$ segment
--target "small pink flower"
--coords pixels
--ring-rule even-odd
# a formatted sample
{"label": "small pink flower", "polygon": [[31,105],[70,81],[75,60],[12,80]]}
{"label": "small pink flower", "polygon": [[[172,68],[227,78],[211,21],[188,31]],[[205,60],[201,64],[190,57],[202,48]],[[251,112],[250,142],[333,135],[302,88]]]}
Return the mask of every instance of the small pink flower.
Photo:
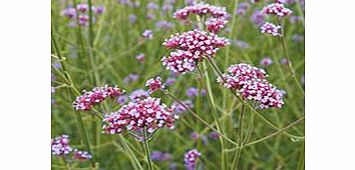
{"label": "small pink flower", "polygon": [[264,66],[268,66],[272,64],[273,62],[273,61],[270,57],[266,57],[264,58],[260,61],[260,65]]}
{"label": "small pink flower", "polygon": [[217,33],[223,28],[224,28],[225,25],[228,21],[223,18],[209,18],[205,23],[207,27],[208,30],[213,33]]}
{"label": "small pink flower", "polygon": [[84,13],[88,11],[89,9],[89,8],[88,4],[77,4],[77,10],[82,13]]}
{"label": "small pink flower", "polygon": [[265,23],[260,27],[261,31],[261,33],[269,34],[273,36],[281,36],[281,32],[280,34],[279,29],[282,27],[278,25],[277,26],[271,23],[267,23],[269,22]]}
{"label": "small pink flower", "polygon": [[142,53],[141,53],[136,56],[134,57],[139,61],[137,62],[144,63],[145,59],[145,55]]}
{"label": "small pink flower", "polygon": [[103,120],[103,133],[110,134],[117,134],[121,133],[126,130],[133,132],[141,132],[145,127],[150,134],[161,128],[165,127],[173,129],[175,121],[179,117],[172,113],[172,110],[168,108],[165,104],[161,104],[160,99],[148,97],[144,99],[137,99],[123,106],[117,111],[107,115],[105,117]]}
{"label": "small pink flower", "polygon": [[180,74],[185,74],[185,73],[194,71],[196,68],[196,57],[191,52],[180,50],[173,52],[170,53],[169,57],[164,56],[161,60],[164,66],[166,66],[166,69],[172,71],[173,73]]}
{"label": "small pink flower", "polygon": [[228,14],[225,7],[221,7],[215,6],[201,2],[190,6],[187,6],[183,8],[176,11],[173,15],[174,18],[181,20],[186,20],[190,14],[204,15],[209,14],[213,16],[211,17],[218,18],[227,18],[228,16]]}
{"label": "small pink flower", "polygon": [[197,162],[197,160],[201,155],[202,154],[195,149],[192,149],[185,153],[184,160],[185,167],[189,170],[194,170],[196,166]]}
{"label": "small pink flower", "polygon": [[90,154],[86,151],[82,151],[75,149],[73,153],[73,159],[76,160],[84,161],[87,160],[92,159],[92,155]]}
{"label": "small pink flower", "polygon": [[153,39],[153,31],[151,30],[145,30],[142,34],[142,36],[148,39]]}
{"label": "small pink flower", "polygon": [[149,93],[152,93],[158,90],[162,90],[166,87],[165,86],[160,77],[158,76],[159,77],[152,78],[148,80],[147,81],[145,85],[148,87],[149,87]]}
{"label": "small pink flower", "polygon": [[278,3],[273,3],[268,5],[262,9],[262,13],[266,14],[275,15],[276,15],[280,17],[284,17],[289,15],[293,12],[291,10],[285,7],[284,8],[284,4]]}

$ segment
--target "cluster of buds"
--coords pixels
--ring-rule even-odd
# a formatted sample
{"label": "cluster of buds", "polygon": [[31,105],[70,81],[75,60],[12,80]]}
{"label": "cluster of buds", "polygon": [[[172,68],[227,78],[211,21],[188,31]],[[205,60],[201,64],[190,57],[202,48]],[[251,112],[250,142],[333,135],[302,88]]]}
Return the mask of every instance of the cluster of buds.
{"label": "cluster of buds", "polygon": [[270,4],[266,6],[262,9],[262,13],[272,15],[276,15],[280,17],[282,17],[289,16],[292,12],[291,10],[283,6],[285,5],[281,3],[273,3],[271,4]]}
{"label": "cluster of buds", "polygon": [[230,89],[235,90],[245,99],[254,101],[259,102],[259,107],[262,109],[270,108],[272,107],[281,108],[283,104],[283,99],[282,101],[283,96],[282,92],[275,87],[266,80],[268,76],[264,70],[256,67],[251,66],[247,64],[241,63],[242,64],[233,65],[228,68],[228,72],[224,74],[222,78],[219,77],[217,80],[220,84]]}
{"label": "cluster of buds", "polygon": [[174,113],[179,115],[180,114],[181,114],[187,111],[187,107],[188,108],[190,109],[194,107],[194,105],[192,101],[193,100],[185,100],[180,102],[185,106],[183,106],[179,103],[175,101],[173,103],[171,107]]}
{"label": "cluster of buds", "polygon": [[[61,15],[65,16],[71,20],[73,21],[68,25],[72,26],[76,26],[77,22],[80,25],[84,26],[88,26],[89,24],[89,14],[88,16],[89,9],[89,5],[87,4],[77,4],[76,8],[72,7],[69,7],[63,10],[62,9]],[[99,7],[92,6],[92,10],[94,14],[100,15],[101,14],[105,11],[105,8],[102,6],[97,6]]]}
{"label": "cluster of buds", "polygon": [[173,15],[173,17],[179,20],[187,20],[187,19],[190,14],[205,15],[210,14],[212,17],[217,18],[226,18],[229,16],[227,12],[225,7],[219,7],[208,4],[201,2],[196,4],[188,6],[185,7],[176,11]]}
{"label": "cluster of buds", "polygon": [[183,34],[177,34],[168,39],[167,38],[163,44],[166,48],[171,49],[178,49],[174,52],[171,52],[169,57],[164,56],[162,59],[163,65],[167,66],[167,69],[177,74],[181,73],[183,74],[190,71],[193,71],[196,67],[197,62],[202,60],[206,56],[212,56],[218,51],[220,47],[223,47],[229,44],[229,41],[225,38],[216,36],[216,34],[195,29],[195,30],[182,33]]}
{"label": "cluster of buds", "polygon": [[267,23],[265,23],[260,27],[261,31],[261,33],[265,34],[263,33],[269,34],[273,36],[280,36],[282,35],[279,30],[282,27],[279,25],[275,25],[271,23],[265,22]]}
{"label": "cluster of buds", "polygon": [[160,128],[166,127],[172,129],[174,128],[174,123],[178,116],[173,114],[171,109],[166,106],[166,105],[161,103],[160,100],[161,99],[148,97],[144,99],[140,98],[127,104],[123,106],[117,111],[112,113],[105,116],[103,120],[103,133],[108,134],[117,134],[121,133],[125,130],[132,132],[142,132],[145,128],[149,134],[151,134]]}
{"label": "cluster of buds", "polygon": [[69,136],[67,135],[62,135],[54,138],[51,142],[51,146],[52,154],[56,156],[66,156],[66,159],[71,153],[73,154],[72,158],[74,159],[72,160],[78,160],[83,161],[91,159],[93,157],[86,151],[79,151],[76,149],[73,150],[70,146],[69,142],[70,142]]}
{"label": "cluster of buds", "polygon": [[184,163],[187,170],[194,170],[196,166],[197,162],[197,160],[201,155],[202,154],[195,149],[192,149],[185,153],[184,158]]}
{"label": "cluster of buds", "polygon": [[159,77],[152,78],[148,80],[147,81],[145,85],[149,88],[149,93],[152,93],[158,90],[162,90],[166,88],[165,87],[164,83],[163,83],[161,78],[158,76]]}
{"label": "cluster of buds", "polygon": [[95,104],[98,104],[102,102],[108,98],[112,98],[117,97],[123,94],[124,92],[124,90],[122,90],[116,86],[112,87],[107,85],[103,87],[96,87],[94,88],[90,91],[82,91],[85,93],[81,96],[78,96],[74,102],[73,101],[73,106],[76,110],[87,111],[91,109]]}
{"label": "cluster of buds", "polygon": [[[266,6],[261,10],[261,13],[267,15],[275,15],[279,17],[279,19],[282,19],[284,17],[289,16],[292,12],[291,10],[283,6],[285,5],[277,1],[276,3],[273,3]],[[281,34],[283,34],[282,32],[280,33],[279,29],[281,29],[281,26],[266,22],[260,27],[261,33],[265,34],[269,34],[273,36],[284,36]]]}
{"label": "cluster of buds", "polygon": [[205,24],[210,32],[216,33],[220,31],[228,21],[226,20],[229,18],[229,14],[226,12],[226,8],[224,7],[212,6],[214,5],[207,4],[203,2],[201,2],[196,4],[188,6],[185,7],[176,11],[173,15],[173,17],[179,20],[185,21],[186,22],[188,17],[190,14],[205,15],[210,14],[211,17],[206,20]]}

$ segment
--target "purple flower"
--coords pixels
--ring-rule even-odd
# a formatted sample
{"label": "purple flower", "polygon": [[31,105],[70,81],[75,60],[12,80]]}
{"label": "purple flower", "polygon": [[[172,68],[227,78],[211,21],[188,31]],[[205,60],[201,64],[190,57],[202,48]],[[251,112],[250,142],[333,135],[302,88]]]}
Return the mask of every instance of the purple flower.
{"label": "purple flower", "polygon": [[304,39],[303,35],[296,34],[292,36],[291,39],[295,42],[302,42]]}
{"label": "purple flower", "polygon": [[163,11],[166,12],[171,11],[173,8],[173,6],[169,4],[164,4],[162,8]]}
{"label": "purple flower", "polygon": [[159,9],[159,5],[155,4],[157,3],[151,2],[147,4],[147,9],[152,10],[158,10]]}
{"label": "purple flower", "polygon": [[300,16],[292,16],[289,18],[289,22],[292,24],[294,24],[300,21],[302,21],[302,17]]}
{"label": "purple flower", "polygon": [[176,164],[178,163],[172,162],[174,163],[170,163],[169,166],[169,170],[177,170],[178,165]]}
{"label": "purple flower", "polygon": [[152,151],[151,155],[151,159],[153,160],[160,161],[161,158],[163,153],[159,151]]}
{"label": "purple flower", "polygon": [[[191,87],[186,90],[186,94],[188,97],[192,97],[193,98],[198,96],[199,94],[199,89],[195,87]],[[205,89],[201,89],[201,94],[202,96],[206,95],[206,91]]]}
{"label": "purple flower", "polygon": [[52,73],[51,74],[51,80],[52,82],[56,80],[56,76]]}
{"label": "purple flower", "polygon": [[137,62],[144,63],[145,57],[146,56],[142,53],[139,54],[134,57],[139,61]]}
{"label": "purple flower", "polygon": [[61,65],[59,62],[56,62],[52,64],[53,67],[57,69],[61,69],[62,66]]}
{"label": "purple flower", "polygon": [[105,7],[103,6],[99,6],[97,7],[91,7],[93,8],[93,12],[97,14],[101,14],[105,11]]}
{"label": "purple flower", "polygon": [[[183,106],[176,102],[173,102],[172,106],[171,106],[175,114],[181,114],[187,111]],[[194,105],[192,101],[190,100],[185,100],[180,103],[184,104],[187,108],[191,108],[190,109],[194,107]]]}
{"label": "purple flower", "polygon": [[51,146],[52,154],[56,156],[60,156],[67,155],[72,151],[72,149],[69,145],[70,140],[68,135],[63,134],[63,135],[56,137],[51,141]]}
{"label": "purple flower", "polygon": [[260,61],[260,65],[264,66],[268,66],[272,64],[273,62],[273,60],[269,57],[265,57]]}
{"label": "purple flower", "polygon": [[185,153],[184,160],[185,166],[187,169],[188,170],[194,170],[196,166],[197,162],[197,160],[201,155],[202,154],[195,149],[192,149]]}
{"label": "purple flower", "polygon": [[212,132],[207,136],[210,138],[214,140],[220,139],[219,138],[220,136],[218,132],[212,131],[214,132]]}
{"label": "purple flower", "polygon": [[127,17],[129,18],[129,22],[132,24],[136,23],[137,19],[137,16],[133,14],[131,14]]}
{"label": "purple flower", "polygon": [[243,49],[246,49],[250,47],[249,44],[243,41],[239,40],[232,40],[231,43],[233,45]]}
{"label": "purple flower", "polygon": [[159,21],[157,21],[156,24],[155,24],[158,29],[164,30],[168,30],[172,28],[173,26],[174,28],[174,24],[171,23],[167,21],[163,20]]}
{"label": "purple flower", "polygon": [[236,10],[236,14],[239,15],[245,15],[250,5],[248,4],[250,3],[244,2],[243,2],[239,4],[237,9]]}
{"label": "purple flower", "polygon": [[124,84],[128,84],[134,82],[138,80],[139,76],[138,74],[129,74],[128,76],[123,79],[123,82]]}
{"label": "purple flower", "polygon": [[185,4],[188,5],[194,5],[196,2],[196,0],[185,0]]}
{"label": "purple flower", "polygon": [[155,14],[151,13],[149,13],[146,15],[146,19],[151,20],[155,19],[156,18]]}
{"label": "purple flower", "polygon": [[198,140],[200,136],[197,132],[191,132],[190,134],[190,138],[193,140]]}
{"label": "purple flower", "polygon": [[265,14],[261,13],[261,12],[257,10],[251,15],[250,20],[251,22],[257,25],[262,25],[260,24],[264,23],[265,19]]}
{"label": "purple flower", "polygon": [[167,86],[170,86],[174,84],[176,80],[175,78],[168,78],[165,82],[166,87]]}
{"label": "purple flower", "polygon": [[142,89],[138,89],[134,90],[134,91],[130,93],[129,98],[133,101],[139,98],[144,98],[149,97],[149,92]]}
{"label": "purple flower", "polygon": [[142,36],[148,39],[153,39],[153,31],[151,30],[145,30],[142,34]]}
{"label": "purple flower", "polygon": [[288,63],[288,59],[286,58],[282,58],[280,61],[281,64],[283,65],[287,65]]}
{"label": "purple flower", "polygon": [[74,155],[73,154],[73,159],[83,161],[87,160],[92,159],[92,155],[90,154],[86,151],[80,151],[76,149],[75,149],[73,153]]}
{"label": "purple flower", "polygon": [[56,90],[55,87],[51,87],[51,92],[52,94],[55,93]]}
{"label": "purple flower", "polygon": [[76,16],[76,9],[71,7],[69,7],[67,8],[63,10],[62,9],[61,15],[68,17],[70,19],[77,17]]}
{"label": "purple flower", "polygon": [[87,12],[89,8],[88,4],[77,4],[77,10],[82,13],[83,13]]}
{"label": "purple flower", "polygon": [[117,98],[117,103],[121,104],[122,105],[128,102],[128,98],[127,95],[122,95]]}

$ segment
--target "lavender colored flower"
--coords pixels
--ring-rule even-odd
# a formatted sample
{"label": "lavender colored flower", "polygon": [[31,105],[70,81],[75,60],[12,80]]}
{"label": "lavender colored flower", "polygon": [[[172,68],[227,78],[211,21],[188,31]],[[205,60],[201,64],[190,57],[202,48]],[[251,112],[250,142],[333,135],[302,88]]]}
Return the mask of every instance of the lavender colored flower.
{"label": "lavender colored flower", "polygon": [[164,4],[162,8],[163,11],[166,12],[171,11],[173,8],[173,6],[169,4]]}
{"label": "lavender colored flower", "polygon": [[141,64],[144,63],[145,59],[145,55],[142,53],[139,54],[134,57],[138,60],[137,61],[141,63]]}
{"label": "lavender colored flower", "polygon": [[217,132],[214,131],[212,132],[207,136],[210,138],[214,140],[218,140],[220,138],[220,134]]}
{"label": "lavender colored flower", "polygon": [[246,49],[250,47],[249,44],[243,41],[239,40],[231,40],[231,44],[240,48],[245,49]]}
{"label": "lavender colored flower", "polygon": [[52,72],[51,75],[51,79],[52,83],[54,81],[56,81],[56,77]]}
{"label": "lavender colored flower", "polygon": [[185,153],[184,159],[184,163],[187,170],[194,170],[196,166],[197,162],[197,160],[201,155],[202,154],[195,149],[192,149]]}
{"label": "lavender colored flower", "polygon": [[121,104],[122,105],[128,102],[128,96],[126,95],[122,95],[117,98],[117,103]]}
{"label": "lavender colored flower", "polygon": [[148,39],[153,39],[153,31],[151,30],[145,30],[142,34],[142,36]]}
{"label": "lavender colored flower", "polygon": [[[187,111],[186,108],[181,105],[177,102],[173,102],[172,107],[173,110],[175,114],[181,114]],[[180,102],[186,106],[186,107],[191,109],[192,107],[193,109],[194,105],[192,101],[193,100],[185,100]]]}
{"label": "lavender colored flower", "polygon": [[145,98],[149,97],[149,92],[142,89],[138,89],[134,90],[133,92],[131,92],[129,96],[130,100],[134,101],[135,100],[141,98]]}
{"label": "lavender colored flower", "polygon": [[151,13],[149,13],[146,15],[146,19],[151,20],[155,19],[156,18],[155,14]]}
{"label": "lavender colored flower", "polygon": [[105,7],[103,6],[101,6],[95,7],[93,5],[92,9],[95,14],[101,14],[105,11]]}
{"label": "lavender colored flower", "polygon": [[292,16],[289,18],[289,22],[292,24],[294,24],[298,22],[302,21],[302,17],[300,16]]}
{"label": "lavender colored flower", "polygon": [[[198,96],[199,94],[199,89],[195,87],[191,87],[186,90],[186,95],[189,97],[193,98]],[[205,94],[206,96],[206,91],[205,89],[201,89],[200,95],[204,96]]]}
{"label": "lavender colored flower", "polygon": [[61,156],[68,155],[72,150],[72,149],[69,145],[70,140],[68,135],[63,134],[63,135],[56,137],[51,141],[51,150],[53,155],[57,156]]}
{"label": "lavender colored flower", "polygon": [[260,65],[264,66],[268,66],[272,64],[273,62],[273,60],[269,57],[265,57],[260,61]]}
{"label": "lavender colored flower", "polygon": [[169,86],[173,85],[176,81],[176,79],[174,78],[167,78],[167,80],[165,82],[165,86]]}
{"label": "lavender colored flower", "polygon": [[190,134],[190,138],[193,140],[198,140],[200,136],[197,132],[191,132]]}
{"label": "lavender colored flower", "polygon": [[127,84],[137,81],[139,79],[139,75],[137,74],[129,74],[128,76],[123,79],[123,83],[126,84]]}
{"label": "lavender colored flower", "polygon": [[149,88],[148,92],[151,93],[155,92],[156,91],[165,89],[164,83],[163,83],[161,78],[158,75],[157,77],[149,79],[147,81],[145,85]]}
{"label": "lavender colored flower", "polygon": [[278,3],[274,3],[270,4],[266,6],[262,9],[262,13],[271,15],[275,15],[279,17],[284,17],[289,15],[293,12],[291,10],[285,7],[284,8],[284,4]]}
{"label": "lavender colored flower", "polygon": [[280,61],[281,64],[284,65],[288,65],[288,61],[289,62],[287,58],[282,58]]}
{"label": "lavender colored flower", "polygon": [[169,164],[169,170],[177,170],[178,166],[178,164],[174,162],[173,162]]}
{"label": "lavender colored flower", "polygon": [[245,15],[250,6],[251,5],[247,2],[243,2],[239,4],[236,10],[236,14],[239,15]]}
{"label": "lavender colored flower", "polygon": [[51,92],[52,94],[55,93],[56,90],[55,87],[51,87]]}
{"label": "lavender colored flower", "polygon": [[250,20],[251,22],[257,25],[260,25],[264,23],[265,21],[265,14],[264,14],[257,10],[256,9],[252,15],[251,14]]}
{"label": "lavender colored flower", "polygon": [[159,9],[159,5],[153,2],[149,2],[147,5],[147,9],[152,10],[158,10]]}
{"label": "lavender colored flower", "polygon": [[179,20],[187,20],[187,19],[190,14],[203,15],[210,14],[212,17],[217,18],[223,18],[228,19],[228,14],[225,7],[214,6],[209,4],[203,3],[205,2],[200,2],[183,8],[176,11],[173,15],[173,17]]}
{"label": "lavender colored flower", "polygon": [[65,16],[70,19],[72,19],[76,17],[76,9],[71,7],[69,7],[67,8],[63,10],[62,9],[61,15]]}
{"label": "lavender colored flower", "polygon": [[163,153],[159,151],[152,151],[151,155],[151,159],[155,161],[160,161],[161,158]]}
{"label": "lavender colored flower", "polygon": [[304,36],[302,35],[296,34],[292,36],[291,39],[295,42],[302,42],[304,40]]}
{"label": "lavender colored flower", "polygon": [[84,13],[88,11],[89,9],[89,8],[88,4],[77,4],[77,10],[82,13]]}
{"label": "lavender colored flower", "polygon": [[132,24],[136,23],[137,19],[137,16],[133,14],[130,14],[128,17],[130,23]]}
{"label": "lavender colored flower", "polygon": [[79,15],[78,19],[79,17],[79,24],[83,26],[88,26],[89,24],[89,16],[87,15]]}
{"label": "lavender colored flower", "polygon": [[224,28],[225,25],[228,21],[223,18],[209,18],[205,23],[205,24],[207,27],[208,31],[209,31],[216,34],[217,33],[223,28]]}
{"label": "lavender colored flower", "polygon": [[58,62],[56,62],[52,64],[53,67],[57,69],[61,69],[62,67],[60,63]]}
{"label": "lavender colored flower", "polygon": [[185,4],[191,6],[196,4],[196,0],[185,0]]}
{"label": "lavender colored flower", "polygon": [[174,26],[174,24],[170,22],[163,20],[159,21],[157,21],[156,24],[155,24],[158,29],[165,30],[169,30],[173,28]]}

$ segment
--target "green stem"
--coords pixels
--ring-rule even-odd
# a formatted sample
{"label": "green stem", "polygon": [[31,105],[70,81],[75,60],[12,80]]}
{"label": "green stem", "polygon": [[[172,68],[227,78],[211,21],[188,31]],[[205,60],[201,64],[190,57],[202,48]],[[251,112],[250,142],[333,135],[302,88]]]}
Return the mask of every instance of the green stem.
{"label": "green stem", "polygon": [[147,157],[148,167],[149,170],[153,170],[150,150],[148,142],[148,139],[147,128],[144,128],[144,134],[143,145],[145,153]]}
{"label": "green stem", "polygon": [[243,126],[243,118],[245,109],[245,105],[243,104],[242,103],[241,110],[241,111],[239,119],[240,124],[239,127],[239,148],[238,148],[233,161],[232,164],[232,169],[237,169],[239,161],[240,156],[242,151],[243,145],[243,128],[242,130]]}

